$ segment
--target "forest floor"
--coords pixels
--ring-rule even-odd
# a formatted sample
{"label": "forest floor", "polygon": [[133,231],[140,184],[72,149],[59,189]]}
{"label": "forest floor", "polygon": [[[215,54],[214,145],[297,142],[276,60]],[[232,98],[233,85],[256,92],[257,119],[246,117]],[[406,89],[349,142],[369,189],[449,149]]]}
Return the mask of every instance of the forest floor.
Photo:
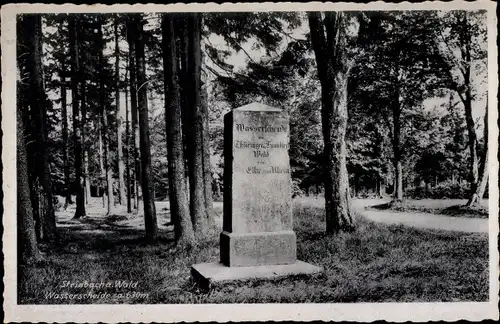
{"label": "forest floor", "polygon": [[[488,235],[483,233],[466,233],[412,228],[401,225],[390,225],[371,222],[363,217],[357,217],[357,231],[330,236],[324,233],[324,212],[322,199],[306,197],[294,199],[294,228],[297,234],[297,249],[298,259],[324,268],[324,274],[314,277],[295,277],[271,281],[261,280],[233,283],[203,291],[191,280],[190,269],[192,264],[219,261],[219,238],[222,210],[221,204],[216,204],[217,220],[212,226],[206,240],[190,251],[176,249],[172,236],[172,229],[163,225],[169,221],[165,203],[157,203],[160,240],[155,246],[143,244],[143,218],[137,215],[115,215],[107,218],[99,201],[87,206],[89,217],[78,221],[72,220],[74,205],[65,212],[57,212],[60,241],[41,248],[46,252],[45,261],[29,269],[21,269],[18,289],[20,304],[125,303],[258,303],[281,302],[292,303],[315,302],[383,302],[488,301]],[[116,284],[117,280],[131,284],[128,288]],[[97,294],[89,298],[88,292]]]}

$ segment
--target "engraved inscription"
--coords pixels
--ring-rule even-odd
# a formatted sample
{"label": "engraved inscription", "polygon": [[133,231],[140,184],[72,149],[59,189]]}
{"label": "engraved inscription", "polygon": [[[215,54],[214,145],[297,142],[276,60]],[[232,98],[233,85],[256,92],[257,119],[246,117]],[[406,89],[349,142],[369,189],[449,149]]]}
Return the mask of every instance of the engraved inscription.
{"label": "engraved inscription", "polygon": [[236,124],[236,130],[242,132],[271,132],[286,132],[287,130],[285,126],[284,125],[272,126],[248,126],[244,124]]}
{"label": "engraved inscription", "polygon": [[[246,173],[260,175],[271,174],[290,173],[290,168],[275,165],[265,166],[272,163],[269,162],[273,151],[278,150],[288,150],[289,146],[289,143],[282,141],[277,141],[275,142],[269,139],[266,139],[262,133],[268,133],[277,132],[275,133],[286,132],[287,127],[283,125],[259,126],[250,126],[240,123],[241,124],[235,124],[237,132],[254,132],[261,133],[257,136],[258,140],[235,140],[234,145],[235,149],[245,150],[247,149],[252,151],[251,156],[254,158],[253,163],[249,161],[251,166],[246,167]],[[256,166],[251,164],[256,163]]]}

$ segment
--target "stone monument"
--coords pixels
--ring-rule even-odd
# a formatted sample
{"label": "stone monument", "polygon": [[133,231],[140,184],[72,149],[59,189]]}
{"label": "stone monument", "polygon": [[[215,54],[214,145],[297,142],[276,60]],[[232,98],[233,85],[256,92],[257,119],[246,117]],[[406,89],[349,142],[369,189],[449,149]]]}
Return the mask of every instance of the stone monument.
{"label": "stone monument", "polygon": [[279,109],[258,103],[251,103],[227,113],[224,118],[224,201],[223,230],[220,236],[220,263],[205,263],[193,265],[191,271],[194,278],[203,284],[255,278],[269,278],[301,274],[313,274],[321,272],[321,268],[296,260],[296,236],[293,230],[292,213],[292,188],[288,150],[289,146],[289,115]]}

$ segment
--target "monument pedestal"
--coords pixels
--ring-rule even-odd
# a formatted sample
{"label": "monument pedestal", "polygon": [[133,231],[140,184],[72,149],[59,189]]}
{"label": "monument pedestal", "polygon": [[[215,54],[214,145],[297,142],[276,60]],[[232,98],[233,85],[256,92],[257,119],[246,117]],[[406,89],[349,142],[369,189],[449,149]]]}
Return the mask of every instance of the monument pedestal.
{"label": "monument pedestal", "polygon": [[269,232],[253,233],[230,233],[223,231],[220,236],[220,253],[221,263],[229,267],[251,266],[262,265],[272,265],[293,264],[296,260],[296,234],[292,231]]}
{"label": "monument pedestal", "polygon": [[290,276],[307,275],[312,276],[322,274],[322,268],[301,261],[297,261],[291,264],[281,265],[264,265],[258,266],[230,267],[226,266],[221,263],[202,263],[191,266],[191,275],[196,282],[203,287],[211,287],[237,281],[241,281],[265,279],[272,280]]}
{"label": "monument pedestal", "polygon": [[296,259],[296,236],[293,230],[292,213],[292,185],[288,152],[289,144],[289,123],[288,114],[278,109],[257,103],[253,103],[228,112],[224,118],[224,195],[223,230],[220,236],[220,263],[204,263],[194,265],[191,270],[192,276],[203,285],[207,285],[235,280],[262,279],[277,278],[292,275],[310,275],[320,273],[322,269]]}

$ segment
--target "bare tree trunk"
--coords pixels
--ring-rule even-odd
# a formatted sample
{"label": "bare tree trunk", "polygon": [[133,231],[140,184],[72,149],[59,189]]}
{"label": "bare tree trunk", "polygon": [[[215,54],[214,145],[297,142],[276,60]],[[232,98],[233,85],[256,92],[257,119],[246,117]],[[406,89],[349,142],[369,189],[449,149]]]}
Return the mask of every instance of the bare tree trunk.
{"label": "bare tree trunk", "polygon": [[189,214],[187,191],[184,175],[184,156],[182,136],[181,117],[181,109],[179,99],[179,93],[177,63],[177,54],[172,14],[164,14],[162,17],[162,39],[164,74],[165,112],[167,140],[168,167],[169,183],[169,193],[171,220],[174,224],[175,237],[179,244],[183,246],[191,246],[195,244],[195,238],[191,220]]}
{"label": "bare tree trunk", "polygon": [[479,172],[480,176],[478,184],[472,194],[468,202],[467,201],[467,206],[479,205],[486,191],[488,180],[489,175],[488,168],[488,153],[489,149],[488,140],[488,100],[486,100],[486,109],[484,119],[484,139],[485,145],[484,156],[483,154]]}
{"label": "bare tree trunk", "polygon": [[346,164],[347,151],[345,137],[347,122],[347,84],[350,66],[346,56],[347,44],[345,32],[347,21],[346,14],[341,12],[331,12],[325,13],[325,21],[321,20],[321,14],[317,12],[308,13],[311,38],[316,58],[322,93],[322,126],[324,142],[325,176],[325,193],[326,227],[327,233],[335,233],[341,230],[352,230],[354,226],[350,200],[348,175]]}
{"label": "bare tree trunk", "polygon": [[190,128],[191,136],[193,143],[192,151],[189,157],[190,175],[190,196],[191,216],[196,237],[202,237],[206,234],[207,222],[207,215],[205,205],[205,189],[203,162],[203,128],[204,118],[201,105],[201,19],[200,13],[190,13],[187,18],[188,48],[188,69],[187,69],[189,80],[189,100],[188,102],[192,124]]}
{"label": "bare tree trunk", "polygon": [[61,84],[61,97],[62,119],[62,127],[63,149],[63,160],[64,178],[65,196],[65,200],[64,209],[66,210],[69,204],[73,204],[71,197],[71,191],[70,168],[68,158],[68,127],[67,100],[66,77],[65,78],[66,69],[65,62],[63,58],[60,74]]}
{"label": "bare tree trunk", "polygon": [[471,92],[472,85],[471,72],[472,66],[471,53],[472,39],[470,30],[471,26],[468,20],[467,13],[463,13],[463,23],[466,28],[463,29],[463,35],[461,35],[462,41],[464,46],[461,46],[461,50],[464,61],[465,59],[466,65],[464,70],[465,93],[461,95],[465,110],[466,123],[468,132],[468,141],[470,153],[470,168],[469,179],[471,187],[471,193],[475,193],[478,183],[479,174],[478,167],[477,142],[477,135],[475,129],[475,123],[472,114],[472,90]]}
{"label": "bare tree trunk", "polygon": [[[26,111],[22,94],[19,92],[23,88],[18,86],[18,102],[16,112],[16,118],[17,126],[16,130],[17,152],[17,225],[18,259],[20,264],[32,264],[42,259],[42,256],[38,248],[36,231],[33,213],[32,201],[30,195],[30,185],[28,171],[28,159],[25,140],[25,132],[23,120],[23,110]],[[23,28],[22,24],[26,24],[25,17],[22,17],[18,24],[19,29]],[[26,60],[20,59],[21,62],[26,63]],[[18,76],[18,84],[19,86],[20,76]]]}
{"label": "bare tree trunk", "polygon": [[402,163],[401,140],[401,109],[399,99],[399,90],[395,96],[393,103],[392,109],[393,117],[393,137],[392,142],[394,158],[393,160],[394,166],[395,178],[393,200],[398,201],[403,201],[403,174]]}
{"label": "bare tree trunk", "polygon": [[150,242],[156,241],[158,233],[156,214],[155,207],[152,195],[151,157],[149,133],[149,127],[147,93],[146,70],[145,63],[143,31],[143,21],[140,15],[135,15],[136,31],[136,51],[137,73],[138,95],[138,102],[140,141],[141,171],[141,179],[144,210],[144,215],[146,234],[146,239]]}
{"label": "bare tree trunk", "polygon": [[[127,213],[132,213],[131,196],[131,190],[130,157],[130,133],[129,116],[128,93],[128,88],[126,85],[125,89],[125,99],[126,121],[126,128],[125,133],[126,143],[126,176],[127,198]],[[128,75],[128,70],[126,73],[126,84],[128,83],[127,77]]]}
{"label": "bare tree trunk", "polygon": [[[106,96],[104,84],[104,76],[101,72],[99,76],[99,96],[101,117],[102,135],[104,154],[104,166],[106,178],[107,196],[107,215],[111,215],[114,210],[114,205],[113,182],[111,162],[112,161],[109,144],[110,143],[108,127],[108,113],[106,108],[105,97]],[[99,43],[101,47],[99,53],[99,65],[102,73],[104,70],[104,55],[103,51],[105,50],[104,41],[102,31],[102,26],[103,22],[101,17],[100,20],[100,24],[98,31]]]}
{"label": "bare tree trunk", "polygon": [[383,180],[379,178],[379,188],[378,195],[381,199],[384,196],[385,192],[385,184]]}
{"label": "bare tree trunk", "polygon": [[17,192],[18,198],[17,202],[18,220],[17,224],[18,230],[18,246],[20,255],[19,262],[25,264],[31,264],[43,259],[38,248],[33,215],[33,209],[30,196],[30,187],[28,179],[28,169],[27,156],[24,135],[24,130],[22,118],[22,110],[19,106],[17,110]]}
{"label": "bare tree trunk", "polygon": [[104,166],[106,181],[107,210],[106,214],[109,215],[113,213],[114,205],[113,182],[112,172],[110,164],[111,156],[109,146],[109,134],[107,134],[107,111],[103,105],[101,115],[101,124],[104,131],[102,138],[103,138],[104,156]]}
{"label": "bare tree trunk", "polygon": [[[471,25],[468,19],[468,14],[464,12],[459,15],[459,19],[458,24],[460,24],[458,37],[460,41],[459,47],[460,53],[460,60],[464,61],[462,65],[458,67],[463,77],[463,83],[455,83],[453,88],[457,93],[465,108],[465,114],[468,136],[468,145],[470,154],[468,179],[470,184],[472,194],[476,191],[479,175],[478,166],[477,143],[477,136],[475,130],[475,123],[472,114],[472,94],[471,90],[472,86],[471,71],[473,64],[471,57],[472,38],[471,33]],[[457,67],[455,63],[449,60],[445,59],[448,65],[450,71]]]}
{"label": "bare tree trunk", "polygon": [[[188,69],[189,65],[188,58],[189,47],[187,21],[187,17],[178,16],[174,18],[174,28],[176,36],[179,40],[179,45],[177,48],[177,57],[179,68],[180,101],[182,116],[182,124],[183,146],[185,161],[185,182],[189,191],[192,186],[192,177],[193,167],[191,163],[194,147],[194,140],[192,132],[192,119],[189,101],[190,97],[189,88],[189,73]],[[189,196],[188,201],[191,199]]]}
{"label": "bare tree trunk", "polygon": [[[98,129],[98,139],[99,161],[99,168],[100,172],[99,191],[100,192],[103,190],[104,186],[104,182],[106,179],[106,174],[104,166],[104,157],[103,142],[102,125],[101,114],[99,111],[98,123],[97,121]],[[104,192],[102,195],[102,206],[106,208],[106,200]]]}
{"label": "bare tree trunk", "polygon": [[130,81],[131,110],[132,132],[133,149],[134,169],[134,207],[137,211],[139,208],[140,184],[141,174],[140,176],[141,169],[139,151],[139,127],[137,115],[138,114],[137,91],[137,79],[136,49],[135,38],[137,38],[136,29],[133,25],[134,23],[129,15],[127,22],[127,40],[129,47],[129,59]]}
{"label": "bare tree trunk", "polygon": [[85,149],[84,154],[84,173],[86,174],[85,181],[85,200],[86,204],[90,204],[91,189],[89,173],[89,153],[88,149]]}
{"label": "bare tree trunk", "polygon": [[40,219],[44,235],[43,239],[51,240],[55,238],[56,234],[55,212],[53,204],[53,199],[52,184],[50,166],[47,156],[47,139],[48,135],[47,126],[46,96],[44,87],[42,65],[41,59],[42,55],[42,46],[41,15],[34,14],[25,16],[22,21],[24,33],[26,39],[27,57],[25,61],[27,70],[29,74],[29,87],[30,95],[28,98],[31,109],[31,117],[33,121],[35,136],[35,144],[36,150],[35,157],[36,161],[34,164],[38,178],[42,187],[42,198],[43,208]]}
{"label": "bare tree trunk", "polygon": [[81,130],[79,101],[80,101],[78,88],[80,81],[78,76],[80,72],[79,59],[79,50],[78,15],[69,15],[69,30],[71,46],[70,47],[72,88],[73,120],[73,133],[75,165],[75,186],[77,191],[76,198],[76,211],[74,217],[77,219],[85,216],[84,193],[82,171],[82,153]]}
{"label": "bare tree trunk", "polygon": [[465,109],[466,121],[468,132],[468,143],[470,155],[470,160],[469,167],[470,165],[469,174],[469,180],[471,187],[471,192],[475,192],[478,182],[479,174],[478,167],[477,144],[477,137],[475,129],[475,125],[474,120],[472,115],[471,98],[470,91],[467,91],[468,93],[466,101],[464,103]]}
{"label": "bare tree trunk", "polygon": [[117,133],[117,154],[118,158],[119,194],[119,200],[120,204],[124,204],[125,200],[124,164],[123,155],[123,150],[122,139],[123,131],[121,111],[120,100],[120,82],[119,65],[120,51],[119,47],[118,26],[119,23],[118,18],[115,18],[114,29],[115,49],[115,53],[116,61],[115,59],[116,85],[115,93],[116,107]]}
{"label": "bare tree trunk", "polygon": [[86,130],[85,126],[87,122],[87,115],[86,92],[86,80],[81,80],[81,95],[80,93],[81,100],[81,116],[82,134],[81,138],[83,153],[83,166],[84,170],[83,174],[84,192],[84,200],[88,205],[88,201],[90,194],[90,185],[88,165],[88,145],[86,139]]}
{"label": "bare tree trunk", "polygon": [[[203,162],[204,184],[205,207],[207,218],[208,224],[211,224],[213,220],[213,208],[212,171],[210,157],[210,133],[209,124],[208,101],[207,82],[207,78],[205,77],[202,82],[201,89],[201,102],[203,121],[202,139],[203,153]],[[202,60],[201,64],[203,64],[203,51],[201,51],[202,55]]]}
{"label": "bare tree trunk", "polygon": [[395,171],[394,193],[393,200],[398,201],[402,201],[403,199],[403,176],[402,163],[400,159],[396,159],[394,167]]}

